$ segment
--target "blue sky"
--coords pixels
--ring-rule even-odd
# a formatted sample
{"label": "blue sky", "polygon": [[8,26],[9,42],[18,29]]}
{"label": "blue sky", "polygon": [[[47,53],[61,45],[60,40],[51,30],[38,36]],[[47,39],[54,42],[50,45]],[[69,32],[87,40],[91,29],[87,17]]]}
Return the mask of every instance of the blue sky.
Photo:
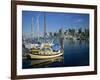
{"label": "blue sky", "polygon": [[[89,14],[75,13],[64,13],[56,12],[58,13],[54,12],[45,12],[46,16],[46,29],[47,27],[46,31],[49,32],[53,32],[58,31],[62,26],[66,31],[66,29],[73,28],[89,28]],[[31,30],[32,19],[33,17],[34,31],[35,32],[37,32],[37,19],[39,15],[40,27],[40,32],[43,32],[44,22],[44,12],[29,11],[22,11],[22,25],[23,31],[24,33],[28,33],[32,31]]]}

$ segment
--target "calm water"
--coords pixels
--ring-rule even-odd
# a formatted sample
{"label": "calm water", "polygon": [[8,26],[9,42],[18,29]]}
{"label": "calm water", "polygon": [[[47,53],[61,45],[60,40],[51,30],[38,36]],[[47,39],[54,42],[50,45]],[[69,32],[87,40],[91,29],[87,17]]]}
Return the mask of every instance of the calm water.
{"label": "calm water", "polygon": [[62,67],[77,66],[85,66],[89,65],[89,42],[84,40],[80,41],[81,40],[65,40],[64,43],[64,55],[60,57],[52,59],[44,60],[29,60],[23,59],[23,64],[22,68],[24,69],[31,68],[37,68],[52,67]]}

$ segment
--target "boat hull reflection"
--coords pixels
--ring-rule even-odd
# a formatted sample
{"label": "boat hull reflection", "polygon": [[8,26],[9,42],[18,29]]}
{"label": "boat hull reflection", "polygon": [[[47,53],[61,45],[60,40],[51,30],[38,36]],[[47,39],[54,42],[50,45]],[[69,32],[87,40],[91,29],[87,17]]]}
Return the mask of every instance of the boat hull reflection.
{"label": "boat hull reflection", "polygon": [[[40,68],[47,67],[47,69],[50,65],[51,64],[57,62],[63,62],[64,59],[63,56],[61,56],[57,57],[48,59],[41,59],[43,60],[39,59],[39,60],[36,59],[26,60],[29,61],[27,66],[23,68],[26,68],[24,69],[29,68],[38,68],[42,67]],[[24,61],[26,61],[25,59]]]}

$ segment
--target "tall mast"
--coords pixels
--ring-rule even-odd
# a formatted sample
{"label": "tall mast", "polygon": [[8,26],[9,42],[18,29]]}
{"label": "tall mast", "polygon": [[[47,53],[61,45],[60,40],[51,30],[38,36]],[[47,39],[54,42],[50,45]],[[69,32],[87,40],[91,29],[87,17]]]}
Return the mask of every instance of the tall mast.
{"label": "tall mast", "polygon": [[39,25],[40,27],[39,22],[39,17],[38,15],[37,23],[38,23],[37,28],[37,32],[38,42],[39,40]]}
{"label": "tall mast", "polygon": [[34,31],[33,20],[33,16],[32,18],[31,29],[31,40],[33,37]]}
{"label": "tall mast", "polygon": [[46,36],[46,15],[45,14],[47,13],[44,13],[44,41],[47,41],[45,40]]}

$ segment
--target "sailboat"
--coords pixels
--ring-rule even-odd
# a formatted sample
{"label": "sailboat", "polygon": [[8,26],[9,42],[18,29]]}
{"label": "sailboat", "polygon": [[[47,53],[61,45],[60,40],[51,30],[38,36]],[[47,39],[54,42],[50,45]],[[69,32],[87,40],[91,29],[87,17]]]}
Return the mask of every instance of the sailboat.
{"label": "sailboat", "polygon": [[[50,42],[46,42],[46,33],[45,35],[46,31],[46,25],[45,12],[44,15],[44,42],[42,42],[35,47],[31,48],[29,54],[27,56],[28,58],[35,59],[46,59],[53,58],[63,55],[63,49],[62,51],[60,45],[56,44],[54,44],[52,40],[51,44]],[[38,32],[39,30],[39,25],[38,27]],[[35,46],[35,45],[34,44],[34,46]]]}

